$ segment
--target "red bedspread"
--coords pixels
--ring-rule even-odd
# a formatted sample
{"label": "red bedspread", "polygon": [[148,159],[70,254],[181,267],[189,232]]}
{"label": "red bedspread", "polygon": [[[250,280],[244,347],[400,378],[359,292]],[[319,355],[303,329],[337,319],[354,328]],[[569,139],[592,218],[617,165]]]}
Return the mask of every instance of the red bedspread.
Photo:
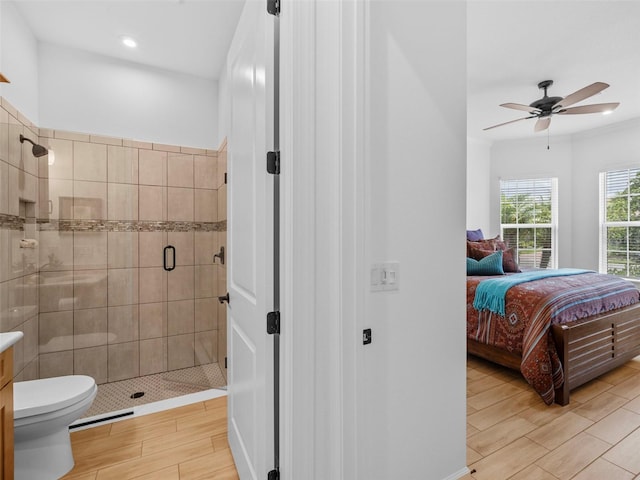
{"label": "red bedspread", "polygon": [[594,273],[585,273],[576,275],[546,278],[516,285],[508,290],[505,299],[505,317],[486,310],[479,313],[473,306],[476,287],[482,280],[493,277],[467,276],[467,336],[479,342],[495,346],[522,356],[521,371],[524,377],[540,395],[547,404],[553,403],[555,389],[560,387],[564,381],[562,367],[549,328],[551,324],[580,321],[594,315],[637,303],[640,299],[640,293],[631,282],[614,276]]}

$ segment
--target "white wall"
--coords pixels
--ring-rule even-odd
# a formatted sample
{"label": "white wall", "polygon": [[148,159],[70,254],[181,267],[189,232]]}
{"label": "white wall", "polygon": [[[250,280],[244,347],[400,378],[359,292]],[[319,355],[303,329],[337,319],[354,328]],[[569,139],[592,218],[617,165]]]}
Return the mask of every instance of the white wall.
{"label": "white wall", "polygon": [[368,271],[363,275],[366,307],[362,326],[372,328],[373,343],[361,349],[364,365],[360,403],[359,436],[361,443],[359,479],[451,479],[465,469],[466,396],[465,385],[466,344],[465,339],[465,266],[464,259],[466,190],[466,6],[464,2],[371,1],[368,31],[368,110],[365,115],[370,123],[367,141],[365,198],[367,224],[365,234],[367,264],[385,261],[399,261],[399,292],[370,292]]}
{"label": "white wall", "polygon": [[26,23],[15,7],[12,2],[0,1],[0,71],[10,80],[11,84],[0,84],[0,96],[4,97],[33,123],[39,124],[38,60],[37,42]]}
{"label": "white wall", "polygon": [[543,136],[529,139],[495,142],[491,148],[490,203],[491,232],[500,233],[500,219],[499,215],[500,207],[499,184],[500,179],[541,178],[558,177],[558,267],[587,267],[575,264],[573,256],[572,234],[570,226],[573,216],[572,191],[573,187],[572,150],[572,143],[570,137],[556,137],[551,140],[550,149],[547,149],[547,137]]}
{"label": "white wall", "polygon": [[183,145],[214,149],[219,146],[217,104],[218,87],[215,81],[150,67],[50,44],[39,44],[40,127],[43,127],[128,138],[159,143]]}
{"label": "white wall", "polygon": [[[401,479],[453,480],[466,474],[466,368],[464,239],[466,198],[466,11],[465,2],[435,1],[399,1],[329,2],[291,2],[282,18],[282,125],[283,293],[283,391],[283,478],[313,480],[378,480]],[[370,263],[387,260],[400,262],[399,292],[370,292]],[[362,345],[362,328],[372,328],[372,344]]]}
{"label": "white wall", "polygon": [[599,173],[608,170],[623,168],[640,168],[640,119],[616,124],[612,127],[595,130],[574,136],[573,141],[573,152],[572,171],[573,191],[571,199],[574,213],[568,226],[572,231],[573,242],[572,247],[575,266],[598,270],[599,226]]}
{"label": "white wall", "polygon": [[218,82],[218,138],[220,143],[228,136],[230,127],[230,114],[231,116],[230,107],[230,96],[229,91],[228,70],[226,62],[221,70]]}
{"label": "white wall", "polygon": [[37,126],[168,144],[186,145],[203,148],[216,149],[221,141],[218,132],[218,85],[215,81],[122,61],[81,51],[38,42],[21,15],[11,2],[0,1],[0,70],[12,83],[0,85],[0,94]]}
{"label": "white wall", "polygon": [[495,236],[499,231],[494,233],[491,227],[490,218],[490,212],[487,207],[490,197],[490,187],[491,143],[479,139],[468,138],[467,143],[467,196],[466,221],[467,229],[472,230],[481,229],[486,237]]}
{"label": "white wall", "polygon": [[612,169],[638,167],[640,163],[640,120],[636,119],[566,137],[551,137],[550,151],[546,149],[546,138],[495,142],[491,148],[490,198],[486,203],[491,220],[492,231],[499,231],[499,179],[554,177],[558,178],[559,207],[558,230],[559,248],[558,255],[559,267],[585,268],[599,270],[599,173]]}

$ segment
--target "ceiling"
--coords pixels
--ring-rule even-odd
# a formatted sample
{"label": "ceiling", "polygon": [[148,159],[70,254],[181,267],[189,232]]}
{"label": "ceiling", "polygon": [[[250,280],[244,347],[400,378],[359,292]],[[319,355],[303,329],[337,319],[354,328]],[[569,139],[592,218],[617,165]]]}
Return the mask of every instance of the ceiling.
{"label": "ceiling", "polygon": [[[542,80],[555,80],[548,95],[563,97],[594,82],[606,82],[611,86],[599,94],[575,105],[610,102],[622,102],[617,110],[607,117],[600,114],[553,116],[549,135],[564,135],[640,117],[640,56],[637,52],[640,45],[640,2],[605,0],[468,0],[468,136],[489,141],[518,138],[546,137],[547,132],[533,133],[534,118],[486,131],[482,128],[523,117],[527,113],[500,107],[505,102],[528,104],[543,96],[537,85]],[[66,0],[17,0],[15,3],[39,40],[212,79],[218,78],[245,0]],[[137,39],[139,47],[134,50],[124,48],[119,41],[121,35],[129,35]]]}
{"label": "ceiling", "polygon": [[[210,79],[217,79],[224,64],[229,47],[245,0],[79,0],[18,0],[14,3],[39,41],[80,49],[99,54]],[[129,49],[123,46],[120,40],[121,36],[130,36],[138,41],[137,49]]]}
{"label": "ceiling", "polygon": [[597,114],[552,116],[549,135],[563,135],[600,127],[640,116],[640,1],[515,1],[487,1],[477,0],[468,2],[468,136],[490,141],[518,138],[548,137],[546,132],[533,133],[535,118],[496,128],[485,132],[483,128],[527,116],[527,113],[498,106],[507,102],[528,104],[544,96],[537,86],[541,80],[555,80],[548,92],[549,96],[563,97],[594,82],[607,82],[611,87],[573,106],[595,103],[620,102],[620,106],[610,115]]}

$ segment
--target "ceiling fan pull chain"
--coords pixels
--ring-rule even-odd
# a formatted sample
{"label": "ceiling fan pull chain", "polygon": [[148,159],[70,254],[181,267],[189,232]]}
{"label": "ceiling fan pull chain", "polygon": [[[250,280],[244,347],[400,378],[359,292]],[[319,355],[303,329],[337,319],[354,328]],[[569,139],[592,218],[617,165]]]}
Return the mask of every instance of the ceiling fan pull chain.
{"label": "ceiling fan pull chain", "polygon": [[550,130],[548,127],[547,132],[547,150],[550,150],[549,141],[549,135],[550,137],[549,130]]}

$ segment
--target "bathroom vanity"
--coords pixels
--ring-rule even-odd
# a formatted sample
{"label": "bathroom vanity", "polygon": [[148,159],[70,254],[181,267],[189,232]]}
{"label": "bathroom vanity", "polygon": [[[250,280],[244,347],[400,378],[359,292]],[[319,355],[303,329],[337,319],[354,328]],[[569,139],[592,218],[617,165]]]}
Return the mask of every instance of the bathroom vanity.
{"label": "bathroom vanity", "polygon": [[14,413],[13,408],[13,345],[20,340],[23,336],[22,332],[11,332],[7,333],[0,333],[0,448],[0,454],[2,461],[2,467],[0,470],[0,480],[13,480],[14,476],[14,438],[13,417]]}

